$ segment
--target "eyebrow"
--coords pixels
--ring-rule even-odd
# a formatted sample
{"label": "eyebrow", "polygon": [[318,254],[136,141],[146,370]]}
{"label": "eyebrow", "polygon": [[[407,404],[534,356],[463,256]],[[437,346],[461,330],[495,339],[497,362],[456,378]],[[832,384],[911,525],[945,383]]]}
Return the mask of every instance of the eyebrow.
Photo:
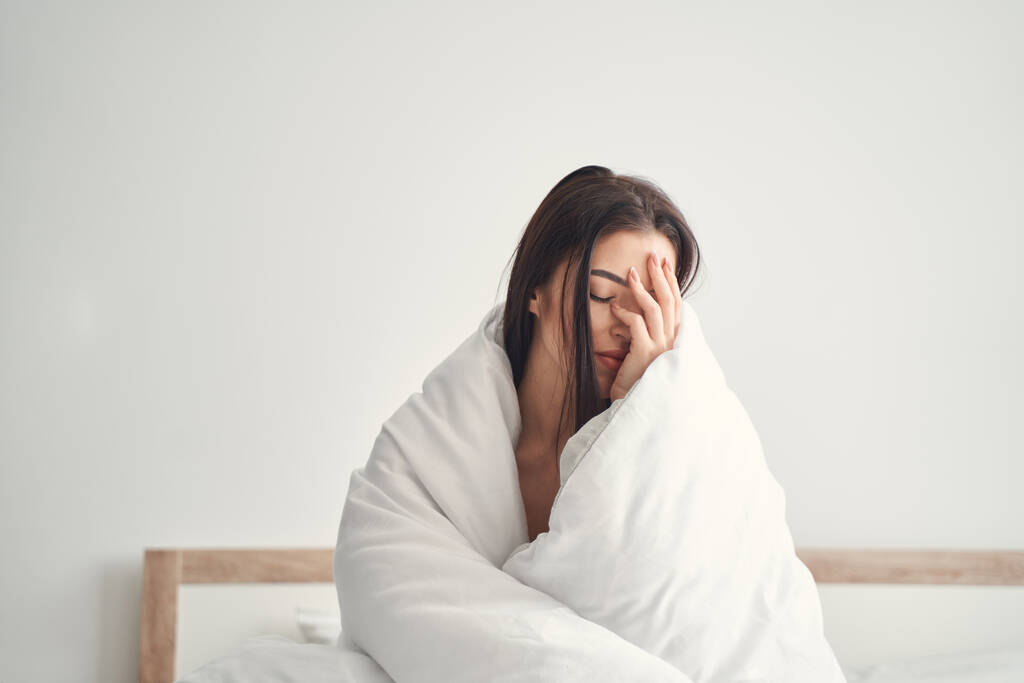
{"label": "eyebrow", "polygon": [[621,285],[626,286],[627,282],[622,278],[608,271],[601,269],[593,269],[590,274],[611,280]]}
{"label": "eyebrow", "polygon": [[[628,286],[628,283],[622,278],[608,271],[601,269],[593,269],[589,272],[593,275],[611,280],[623,286]],[[647,291],[654,291],[653,288]]]}

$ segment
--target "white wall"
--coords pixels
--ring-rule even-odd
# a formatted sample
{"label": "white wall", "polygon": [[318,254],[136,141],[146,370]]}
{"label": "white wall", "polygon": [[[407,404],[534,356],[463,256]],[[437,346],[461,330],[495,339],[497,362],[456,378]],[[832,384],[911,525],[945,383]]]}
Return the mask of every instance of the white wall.
{"label": "white wall", "polygon": [[135,679],[142,552],[146,546],[332,546],[351,470],[364,462],[381,424],[501,297],[503,269],[533,209],[558,178],[582,164],[596,163],[655,179],[678,202],[699,238],[709,271],[693,303],[724,371],[758,427],[771,468],[787,493],[787,512],[797,546],[1024,548],[1020,416],[1022,412],[1021,189],[1024,109],[1020,87],[1022,10],[1015,3],[752,3],[714,9],[703,3],[443,4],[120,3],[2,2],[0,24],[0,681],[131,681]]}

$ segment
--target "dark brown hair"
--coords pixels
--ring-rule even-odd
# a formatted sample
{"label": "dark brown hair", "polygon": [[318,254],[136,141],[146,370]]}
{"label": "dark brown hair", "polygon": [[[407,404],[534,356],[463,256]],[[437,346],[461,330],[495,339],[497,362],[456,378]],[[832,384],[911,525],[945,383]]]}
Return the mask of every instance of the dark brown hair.
{"label": "dark brown hair", "polygon": [[[676,252],[676,276],[684,297],[692,284],[700,262],[698,245],[681,211],[655,183],[640,177],[617,174],[603,166],[589,165],[577,169],[560,180],[541,202],[524,230],[514,254],[502,322],[504,347],[510,361],[515,387],[520,387],[536,322],[528,307],[535,287],[546,285],[563,259],[568,259],[562,286],[561,318],[562,330],[566,329],[566,281],[577,264],[573,302],[572,342],[567,359],[568,379],[560,413],[564,413],[571,391],[575,396],[575,432],[610,405],[610,399],[600,399],[593,358],[589,298],[589,271],[594,245],[605,236],[621,230],[661,232],[672,244]],[[561,418],[556,435],[556,446],[562,427]]]}

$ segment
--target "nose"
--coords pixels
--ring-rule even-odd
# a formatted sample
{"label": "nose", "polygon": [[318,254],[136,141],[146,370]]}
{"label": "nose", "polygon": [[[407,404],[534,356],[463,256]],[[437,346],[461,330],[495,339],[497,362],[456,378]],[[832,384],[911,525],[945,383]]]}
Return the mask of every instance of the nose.
{"label": "nose", "polygon": [[[612,316],[614,319],[611,329],[613,336],[628,343],[631,339],[631,334],[629,324],[617,316]],[[617,303],[623,308],[632,313],[643,316],[643,312],[633,294],[629,293],[628,295],[617,299]]]}
{"label": "nose", "polygon": [[[612,315],[613,321],[611,327],[611,334],[616,338],[628,342],[631,340],[631,333],[628,323],[617,316]],[[631,306],[626,309],[635,312],[635,306]]]}

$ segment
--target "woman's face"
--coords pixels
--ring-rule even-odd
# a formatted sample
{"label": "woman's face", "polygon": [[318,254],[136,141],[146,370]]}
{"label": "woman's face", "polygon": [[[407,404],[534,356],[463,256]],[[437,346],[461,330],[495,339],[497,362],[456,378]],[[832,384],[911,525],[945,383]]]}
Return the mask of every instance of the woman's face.
{"label": "woman's face", "polygon": [[[676,254],[672,243],[661,232],[622,230],[603,237],[595,244],[589,278],[589,299],[591,332],[595,354],[594,365],[598,380],[599,395],[606,399],[619,368],[610,366],[595,355],[600,352],[628,351],[631,335],[628,326],[610,311],[611,300],[632,312],[643,313],[626,281],[630,266],[636,267],[642,286],[653,295],[654,290],[647,260],[651,252],[656,253],[659,264],[666,258],[672,272],[676,272]],[[566,270],[567,259],[563,259],[546,285],[536,289],[529,308],[539,319],[535,327],[535,334],[539,332],[543,350],[554,367],[559,367],[564,382],[567,375],[566,361],[572,338],[573,297],[571,291],[566,301],[566,327],[559,331],[562,299],[562,280]],[[572,289],[575,274],[570,272],[566,285]]]}

